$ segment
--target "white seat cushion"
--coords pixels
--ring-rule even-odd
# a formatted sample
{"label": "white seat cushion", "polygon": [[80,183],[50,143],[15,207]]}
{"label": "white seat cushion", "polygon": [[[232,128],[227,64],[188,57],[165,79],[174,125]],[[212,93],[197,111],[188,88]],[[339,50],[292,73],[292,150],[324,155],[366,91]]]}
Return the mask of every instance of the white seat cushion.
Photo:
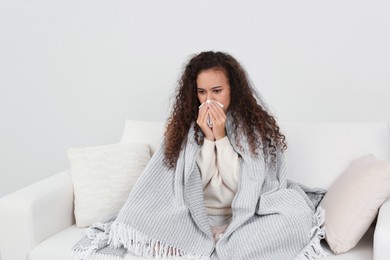
{"label": "white seat cushion", "polygon": [[32,250],[29,255],[28,260],[50,260],[54,259],[61,260],[69,260],[70,254],[70,250],[74,244],[84,236],[85,228],[78,228],[74,225],[50,237],[41,243]]}
{"label": "white seat cushion", "polygon": [[[44,241],[33,249],[29,256],[28,260],[69,260],[71,249],[84,235],[85,228],[78,228],[74,225],[56,234]],[[372,244],[374,228],[372,226],[357,246],[350,251],[346,253],[338,255],[331,255],[326,258],[326,260],[372,260],[373,251],[372,250]],[[140,260],[145,258],[142,258],[129,254],[123,260]]]}
{"label": "white seat cushion", "polygon": [[331,255],[323,259],[330,260],[373,260],[373,237],[375,226],[371,226],[363,237],[355,247],[349,251],[348,252],[336,255]]}
{"label": "white seat cushion", "polygon": [[[34,248],[32,252],[29,255],[28,260],[69,260],[71,251],[71,249],[84,235],[86,228],[78,228],[74,225],[56,234],[44,241]],[[128,254],[123,260],[139,260],[143,258]]]}

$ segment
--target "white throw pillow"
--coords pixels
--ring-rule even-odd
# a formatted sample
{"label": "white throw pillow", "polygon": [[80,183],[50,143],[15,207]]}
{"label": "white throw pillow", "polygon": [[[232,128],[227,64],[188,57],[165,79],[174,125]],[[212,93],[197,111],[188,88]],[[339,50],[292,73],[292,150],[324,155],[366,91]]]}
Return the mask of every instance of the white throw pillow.
{"label": "white throw pillow", "polygon": [[374,155],[370,154],[359,158],[352,162],[347,168],[331,186],[325,196],[320,205],[325,209],[325,217],[326,239],[333,252],[337,254],[345,252],[353,248],[363,236],[375,218],[379,208],[390,195],[390,162],[378,160]]}
{"label": "white throw pillow", "polygon": [[113,144],[100,146],[81,148],[72,148],[67,151],[70,164],[70,170],[74,189],[75,205],[75,215],[77,227],[87,227],[106,218],[117,214],[127,198],[132,187],[146,166],[150,158],[150,149],[148,144]]}

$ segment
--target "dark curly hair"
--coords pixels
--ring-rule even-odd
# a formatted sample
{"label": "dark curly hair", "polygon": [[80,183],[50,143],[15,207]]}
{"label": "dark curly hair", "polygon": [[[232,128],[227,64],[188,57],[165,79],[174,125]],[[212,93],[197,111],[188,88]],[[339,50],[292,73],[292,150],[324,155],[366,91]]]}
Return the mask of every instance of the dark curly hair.
{"label": "dark curly hair", "polygon": [[[277,151],[287,149],[285,137],[280,131],[275,119],[267,112],[262,103],[260,96],[250,83],[246,72],[237,60],[227,53],[207,51],[193,56],[186,65],[180,79],[179,79],[172,112],[167,122],[164,141],[165,149],[165,162],[168,167],[174,168],[181,149],[186,141],[189,130],[193,122],[196,122],[198,114],[198,108],[200,104],[197,93],[197,78],[200,72],[210,69],[222,70],[226,75],[229,81],[231,96],[231,101],[228,111],[231,115],[234,122],[235,129],[233,130],[237,146],[241,148],[238,131],[241,131],[246,137],[252,153],[257,157],[259,149],[262,149],[265,157],[270,158],[269,162],[275,163]],[[195,139],[198,144],[203,144],[204,138],[203,133],[198,125],[194,123]]]}

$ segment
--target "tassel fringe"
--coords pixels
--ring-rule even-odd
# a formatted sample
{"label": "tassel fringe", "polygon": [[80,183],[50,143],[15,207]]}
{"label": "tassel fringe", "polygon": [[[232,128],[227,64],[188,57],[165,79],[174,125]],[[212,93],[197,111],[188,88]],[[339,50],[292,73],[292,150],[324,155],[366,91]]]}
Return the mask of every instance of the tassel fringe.
{"label": "tassel fringe", "polygon": [[[101,252],[98,250],[108,245],[112,249],[121,249],[132,253],[139,256],[156,259],[177,258],[185,256],[189,259],[196,260],[211,259],[207,256],[199,256],[188,254],[182,250],[171,246],[161,241],[153,239],[142,232],[135,229],[127,225],[119,223],[115,221],[110,225],[100,227],[101,223],[95,225],[87,231],[87,236],[93,243],[85,247],[81,245],[77,249],[73,249],[71,255],[70,259],[75,260],[87,260],[91,259],[98,260],[119,260],[123,259],[123,255],[118,255]],[[309,243],[294,260],[313,260],[330,255],[322,248],[320,241],[325,238],[325,228],[323,226],[325,219],[325,210],[320,207],[318,207],[313,217],[316,224],[310,231],[309,235],[311,239]],[[94,228],[104,232],[94,232]]]}
{"label": "tassel fringe", "polygon": [[[92,259],[97,260],[121,260],[123,256],[119,255],[111,255],[97,251],[105,248],[109,248],[108,243],[110,228],[111,222],[112,224],[112,219],[110,219],[106,222],[102,223],[96,223],[88,228],[86,231],[86,237],[78,243],[78,246],[75,246],[72,251],[70,257],[71,260],[88,260]],[[121,253],[126,253],[122,249]]]}
{"label": "tassel fringe", "polygon": [[327,256],[329,255],[322,247],[320,243],[323,238],[324,240],[326,231],[324,226],[323,225],[325,220],[325,210],[321,208],[323,207],[318,207],[316,211],[314,216],[316,223],[316,225],[310,230],[309,235],[311,239],[310,243],[305,247],[295,260],[312,260]]}
{"label": "tassel fringe", "polygon": [[115,249],[123,246],[130,252],[136,255],[152,258],[159,259],[169,257],[181,257],[186,255],[184,251],[166,244],[164,242],[152,239],[148,236],[140,231],[136,230],[131,227],[120,223],[114,222],[111,227],[111,231],[109,237],[108,243],[112,245]]}

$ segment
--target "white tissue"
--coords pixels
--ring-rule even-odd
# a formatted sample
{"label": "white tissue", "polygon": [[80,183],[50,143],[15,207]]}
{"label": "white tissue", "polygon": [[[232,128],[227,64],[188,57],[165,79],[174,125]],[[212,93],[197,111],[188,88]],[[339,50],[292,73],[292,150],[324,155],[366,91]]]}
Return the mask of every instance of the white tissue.
{"label": "white tissue", "polygon": [[209,103],[214,102],[217,103],[222,109],[224,106],[224,105],[217,101],[213,100],[206,100],[206,101],[202,103],[199,107],[199,109],[206,103],[211,104]]}
{"label": "white tissue", "polygon": [[[202,103],[199,107],[199,109],[206,103],[211,104],[209,103],[214,102],[216,103],[222,108],[224,107],[223,104],[220,103],[220,102],[213,100],[206,100],[206,101]],[[212,126],[212,122],[209,116],[207,118],[207,124],[211,129],[213,125]]]}

